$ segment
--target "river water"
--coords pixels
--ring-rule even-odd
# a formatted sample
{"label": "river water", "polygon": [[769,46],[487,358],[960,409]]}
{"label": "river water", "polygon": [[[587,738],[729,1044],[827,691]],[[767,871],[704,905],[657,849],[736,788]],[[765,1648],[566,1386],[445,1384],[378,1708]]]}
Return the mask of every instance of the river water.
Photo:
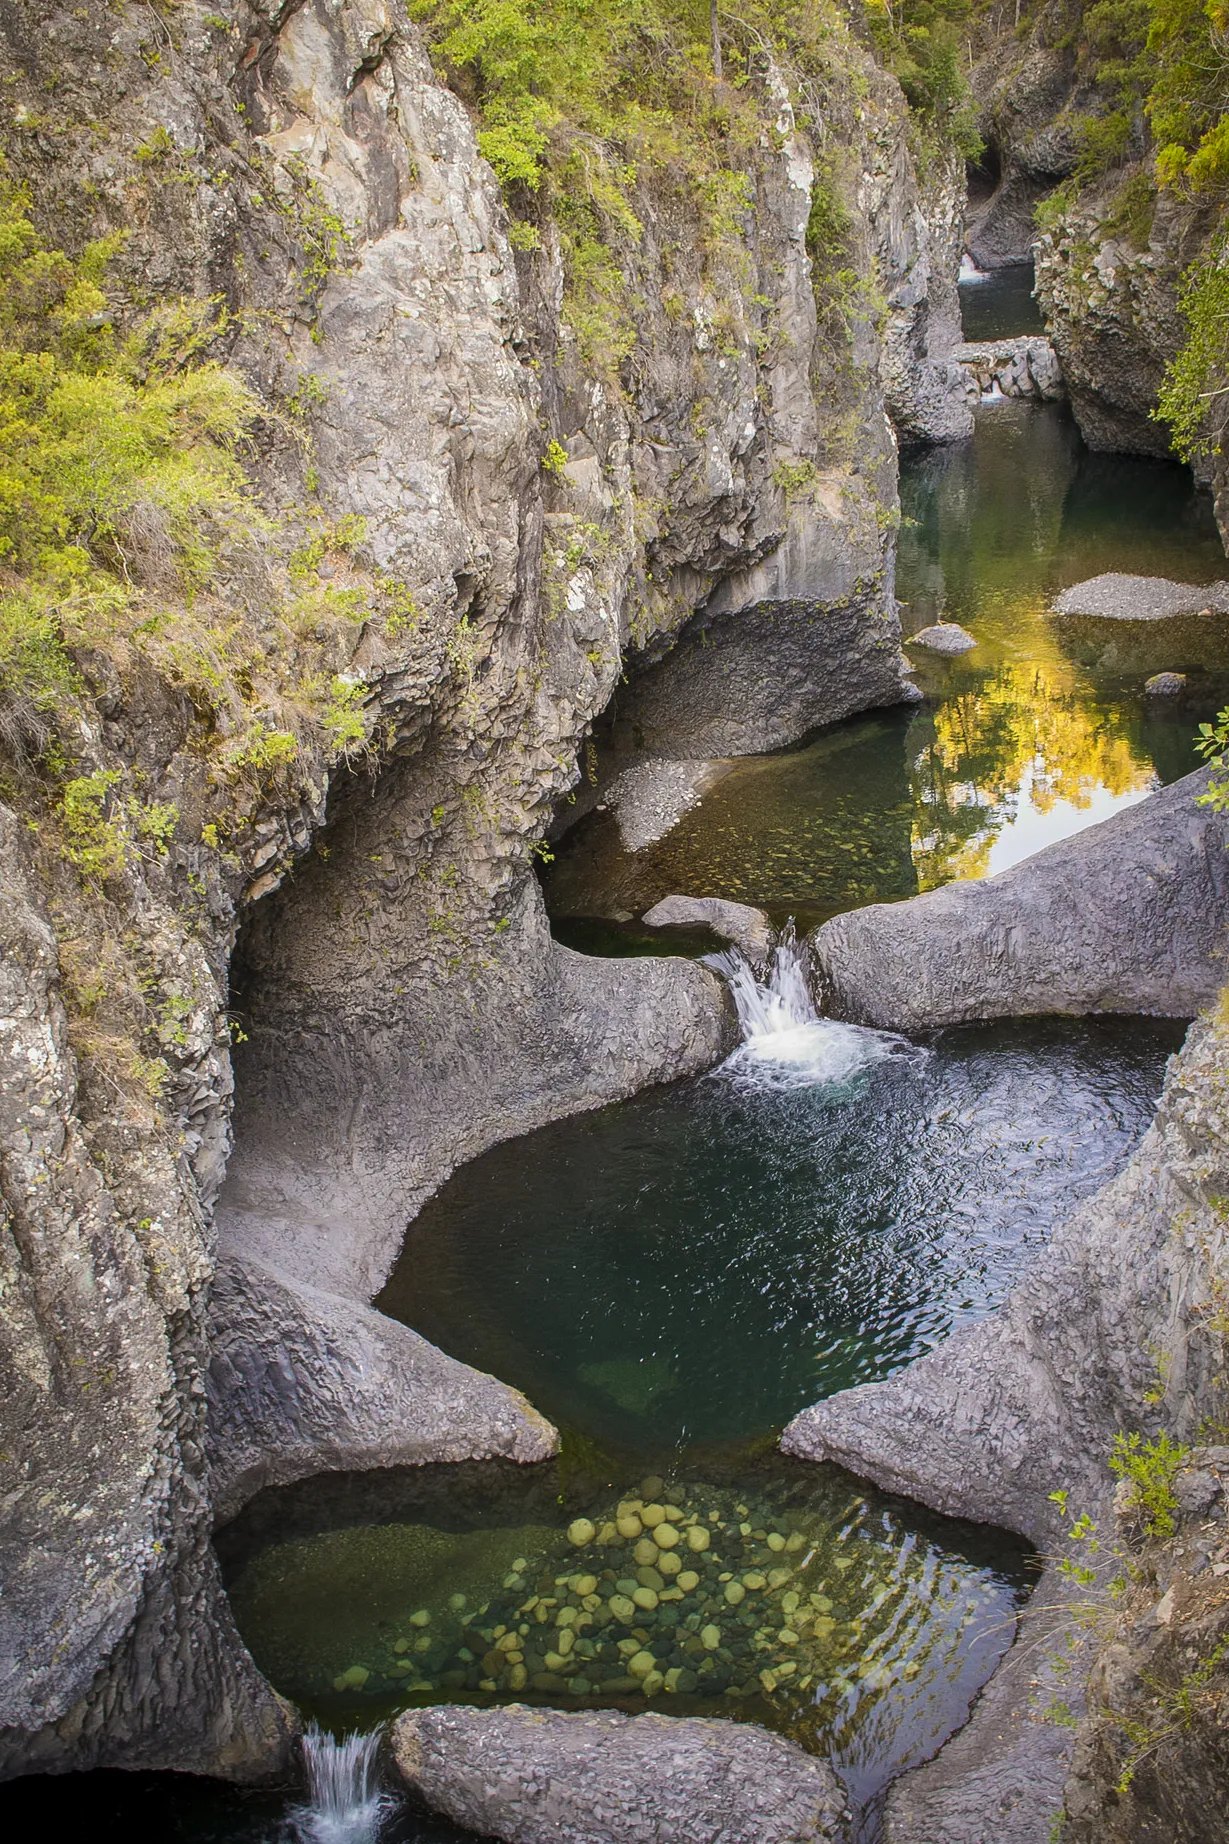
{"label": "river water", "polygon": [[[259,1497],[217,1541],[240,1629],[274,1685],[339,1732],[442,1697],[717,1714],[765,1723],[835,1760],[870,1837],[885,1783],[952,1732],[1007,1645],[1033,1576],[1022,1544],[873,1492],[837,1470],[789,1462],[774,1451],[775,1430],[807,1401],[889,1372],[996,1304],[1072,1206],[1120,1168],[1144,1130],[1180,1028],[1156,1020],[1021,1021],[869,1043],[804,1080],[769,1079],[745,1062],[497,1147],[459,1171],[415,1221],[379,1304],[454,1354],[522,1388],[565,1432],[561,1461],[530,1469],[491,1464],[321,1478]],[[1206,581],[1225,572],[1208,504],[1176,467],[1087,454],[1063,410],[1000,403],[983,407],[973,441],[904,462],[898,589],[909,634],[940,616],[966,625],[979,644],[956,662],[912,651],[922,703],[842,723],[787,752],[718,765],[709,794],[656,844],[628,851],[612,812],[591,813],[562,844],[545,886],[557,934],[594,952],[663,951],[636,918],[670,891],[739,897],[808,926],[849,907],[993,872],[1190,770],[1195,724],[1225,697],[1226,624],[1059,622],[1047,611],[1057,589],[1108,568]],[[257,1844],[312,1835],[280,1800],[157,1775],[23,1783],[0,1794],[0,1811],[101,1835]],[[1022,330],[1023,277],[966,291],[972,336]],[[398,1809],[380,1836],[447,1844],[462,1833]],[[1162,668],[1188,672],[1190,696],[1177,706],[1147,699],[1142,680]]]}

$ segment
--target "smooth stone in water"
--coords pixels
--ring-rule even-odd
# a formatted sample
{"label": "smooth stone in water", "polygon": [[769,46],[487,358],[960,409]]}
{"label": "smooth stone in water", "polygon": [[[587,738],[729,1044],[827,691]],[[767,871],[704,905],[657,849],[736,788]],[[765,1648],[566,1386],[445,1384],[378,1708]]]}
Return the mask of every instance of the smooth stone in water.
{"label": "smooth stone in water", "polygon": [[708,1550],[710,1546],[710,1531],[701,1525],[693,1525],[687,1529],[687,1541],[690,1549],[697,1554]]}
{"label": "smooth stone in water", "polygon": [[736,1606],[744,1600],[746,1593],[746,1589],[741,1582],[731,1580],[726,1586],[724,1591],[726,1601],[732,1606]]}
{"label": "smooth stone in water", "polygon": [[643,1536],[636,1544],[633,1553],[636,1562],[642,1566],[656,1566],[660,1552],[657,1544],[651,1539]]}
{"label": "smooth stone in water", "polygon": [[692,1593],[699,1586],[700,1576],[696,1571],[688,1569],[683,1571],[678,1575],[676,1585],[685,1594]]}
{"label": "smooth stone in water", "polygon": [[942,622],[927,627],[906,638],[905,645],[919,646],[936,653],[953,656],[965,653],[977,645],[975,638],[956,623]]}
{"label": "smooth stone in water", "polygon": [[1187,687],[1187,678],[1185,674],[1171,671],[1163,671],[1150,677],[1145,681],[1144,688],[1145,693],[1150,696],[1178,696],[1184,693]]}
{"label": "smooth stone in water", "polygon": [[592,1543],[597,1533],[596,1527],[593,1522],[586,1518],[578,1518],[569,1525],[567,1533],[568,1539],[575,1547],[584,1547]]}
{"label": "smooth stone in water", "polygon": [[638,1586],[634,1592],[632,1598],[636,1606],[645,1611],[654,1611],[658,1605],[658,1593],[650,1587]]}
{"label": "smooth stone in water", "polygon": [[700,1636],[701,1642],[706,1650],[715,1651],[721,1643],[721,1635],[720,1628],[711,1623],[706,1625],[701,1629]]}
{"label": "smooth stone in water", "polygon": [[677,1546],[680,1540],[680,1533],[674,1526],[668,1523],[663,1523],[656,1529],[655,1540],[661,1549],[672,1549]]}

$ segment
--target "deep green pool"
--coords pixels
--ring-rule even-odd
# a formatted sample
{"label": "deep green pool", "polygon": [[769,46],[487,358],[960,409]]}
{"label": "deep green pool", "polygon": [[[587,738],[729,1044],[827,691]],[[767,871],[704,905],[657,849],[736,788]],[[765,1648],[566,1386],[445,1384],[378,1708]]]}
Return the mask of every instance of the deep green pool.
{"label": "deep green pool", "polygon": [[457,1356],[518,1386],[557,1423],[626,1458],[630,1469],[693,1449],[761,1437],[819,1396],[884,1375],[928,1348],[960,1321],[990,1312],[1070,1207],[1116,1172],[1143,1131],[1181,1028],[1160,1020],[1021,1021],[948,1030],[915,1047],[871,1032],[855,1036],[872,1059],[847,1080],[783,1089],[728,1071],[558,1122],[492,1150],[461,1168],[411,1224],[401,1257],[376,1305]]}

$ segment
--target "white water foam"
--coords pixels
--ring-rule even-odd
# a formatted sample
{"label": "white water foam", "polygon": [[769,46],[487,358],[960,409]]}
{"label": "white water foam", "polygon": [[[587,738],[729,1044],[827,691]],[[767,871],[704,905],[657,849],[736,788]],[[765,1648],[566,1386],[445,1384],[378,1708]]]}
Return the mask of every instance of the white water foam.
{"label": "white water foam", "polygon": [[756,1087],[776,1089],[803,1088],[843,1083],[884,1058],[925,1054],[901,1036],[819,1017],[813,1002],[806,973],[806,949],[797,941],[792,921],[785,927],[763,981],[743,954],[734,948],[706,959],[727,979],[736,1005],[744,1040],[716,1073],[733,1076]]}
{"label": "white water foam", "polygon": [[989,279],[989,272],[984,272],[978,269],[972,257],[966,252],[962,254],[958,279],[960,284],[969,284],[983,282]]}
{"label": "white water foam", "polygon": [[338,1741],[312,1722],[304,1734],[302,1748],[311,1802],[291,1812],[291,1825],[299,1844],[377,1844],[383,1824],[393,1805],[392,1797],[380,1790],[378,1766],[379,1731],[351,1734]]}

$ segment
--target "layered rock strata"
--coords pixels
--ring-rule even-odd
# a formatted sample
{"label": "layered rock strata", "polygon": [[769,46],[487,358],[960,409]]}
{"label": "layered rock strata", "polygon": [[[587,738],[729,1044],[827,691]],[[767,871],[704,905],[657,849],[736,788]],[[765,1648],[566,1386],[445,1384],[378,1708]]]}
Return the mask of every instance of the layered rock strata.
{"label": "layered rock strata", "polygon": [[993,877],[948,885],[896,905],[873,905],[832,919],[811,937],[815,971],[826,1010],[852,1022],[907,1031],[980,1019],[1051,1013],[1125,1012],[1190,1017],[1211,1003],[1225,981],[1229,938],[1229,816],[1200,801],[1208,786],[1208,771],[1201,770]]}
{"label": "layered rock strata", "polygon": [[668,1836],[672,1844],[819,1844],[842,1835],[846,1801],[832,1769],[793,1744],[754,1725],[719,1720],[598,1712],[570,1713],[514,1706],[490,1711],[449,1707],[415,1710],[399,1718],[391,1731],[394,1762],[406,1785],[431,1807],[480,1834],[515,1844],[551,1844],[562,1836],[578,1844],[642,1844]]}

